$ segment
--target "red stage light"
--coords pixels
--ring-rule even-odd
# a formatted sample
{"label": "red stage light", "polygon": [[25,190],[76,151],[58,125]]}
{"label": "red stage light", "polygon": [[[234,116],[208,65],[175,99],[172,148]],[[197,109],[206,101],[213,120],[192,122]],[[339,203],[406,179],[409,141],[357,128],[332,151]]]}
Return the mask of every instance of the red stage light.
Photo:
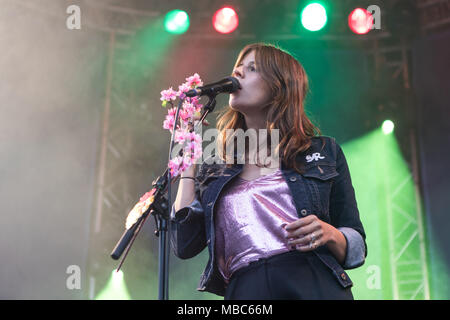
{"label": "red stage light", "polygon": [[370,31],[373,24],[373,18],[372,14],[368,11],[359,7],[351,12],[348,18],[348,23],[350,28],[354,33],[361,34],[366,34]]}
{"label": "red stage light", "polygon": [[215,13],[213,17],[213,25],[215,29],[217,32],[225,34],[233,32],[237,27],[238,25],[238,16],[233,8],[229,7],[224,7],[215,12]]}

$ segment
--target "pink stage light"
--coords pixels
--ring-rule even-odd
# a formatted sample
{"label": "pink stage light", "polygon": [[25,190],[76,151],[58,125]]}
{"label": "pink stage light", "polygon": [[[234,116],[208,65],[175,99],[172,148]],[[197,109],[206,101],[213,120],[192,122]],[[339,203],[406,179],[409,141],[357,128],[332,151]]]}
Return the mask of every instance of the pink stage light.
{"label": "pink stage light", "polygon": [[233,32],[237,27],[239,22],[237,13],[233,8],[229,7],[224,7],[215,12],[213,19],[213,25],[215,30],[220,33],[227,34]]}
{"label": "pink stage light", "polygon": [[350,28],[354,33],[359,34],[366,34],[370,31],[373,24],[373,17],[371,13],[366,10],[361,8],[356,8],[358,9],[353,10],[348,17],[348,23]]}

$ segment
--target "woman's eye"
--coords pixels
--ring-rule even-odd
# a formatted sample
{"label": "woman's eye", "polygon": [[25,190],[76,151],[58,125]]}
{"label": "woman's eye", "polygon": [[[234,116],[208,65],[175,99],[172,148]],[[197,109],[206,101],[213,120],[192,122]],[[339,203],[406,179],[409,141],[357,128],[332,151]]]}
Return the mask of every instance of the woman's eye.
{"label": "woman's eye", "polygon": [[256,71],[256,70],[253,66],[249,66],[248,69],[251,71]]}

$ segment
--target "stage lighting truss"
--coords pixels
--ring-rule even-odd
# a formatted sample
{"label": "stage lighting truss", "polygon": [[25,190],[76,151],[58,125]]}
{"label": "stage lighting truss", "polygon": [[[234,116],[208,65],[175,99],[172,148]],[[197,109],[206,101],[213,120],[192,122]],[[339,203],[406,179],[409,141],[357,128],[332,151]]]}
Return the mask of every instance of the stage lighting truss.
{"label": "stage lighting truss", "polygon": [[444,28],[448,28],[450,25],[450,0],[417,0],[416,2],[419,14],[419,20],[421,29],[423,33],[429,33],[440,30]]}

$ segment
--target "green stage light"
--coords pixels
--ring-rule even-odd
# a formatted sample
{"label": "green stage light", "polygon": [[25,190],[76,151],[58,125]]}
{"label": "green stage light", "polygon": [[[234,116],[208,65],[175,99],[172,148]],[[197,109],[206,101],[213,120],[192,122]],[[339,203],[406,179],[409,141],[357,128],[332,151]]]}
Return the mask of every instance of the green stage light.
{"label": "green stage light", "polygon": [[341,146],[347,159],[360,215],[367,237],[368,254],[364,266],[347,271],[355,286],[351,289],[356,300],[389,300],[394,299],[407,300],[411,299],[420,300],[429,299],[428,287],[429,277],[434,278],[442,283],[442,274],[435,275],[429,267],[427,257],[428,244],[424,232],[426,226],[422,211],[421,196],[416,192],[415,179],[394,134],[385,135],[380,128],[365,135],[344,143]]}
{"label": "green stage light", "polygon": [[394,123],[390,120],[385,120],[382,125],[382,129],[383,133],[387,135],[388,134],[392,133],[394,129]]}
{"label": "green stage light", "polygon": [[113,270],[110,278],[108,282],[95,298],[95,300],[132,300],[126,286],[124,279],[123,273],[120,269],[120,271]]}
{"label": "green stage light", "polygon": [[188,14],[184,11],[180,10],[172,10],[166,14],[164,22],[165,30],[170,33],[177,34],[181,34],[187,31],[189,27],[190,23],[189,22],[189,18]]}
{"label": "green stage light", "polygon": [[327,21],[327,14],[326,10],[324,6],[318,3],[310,3],[302,10],[301,15],[301,22],[304,28],[310,31],[318,31],[322,29],[326,25]]}

